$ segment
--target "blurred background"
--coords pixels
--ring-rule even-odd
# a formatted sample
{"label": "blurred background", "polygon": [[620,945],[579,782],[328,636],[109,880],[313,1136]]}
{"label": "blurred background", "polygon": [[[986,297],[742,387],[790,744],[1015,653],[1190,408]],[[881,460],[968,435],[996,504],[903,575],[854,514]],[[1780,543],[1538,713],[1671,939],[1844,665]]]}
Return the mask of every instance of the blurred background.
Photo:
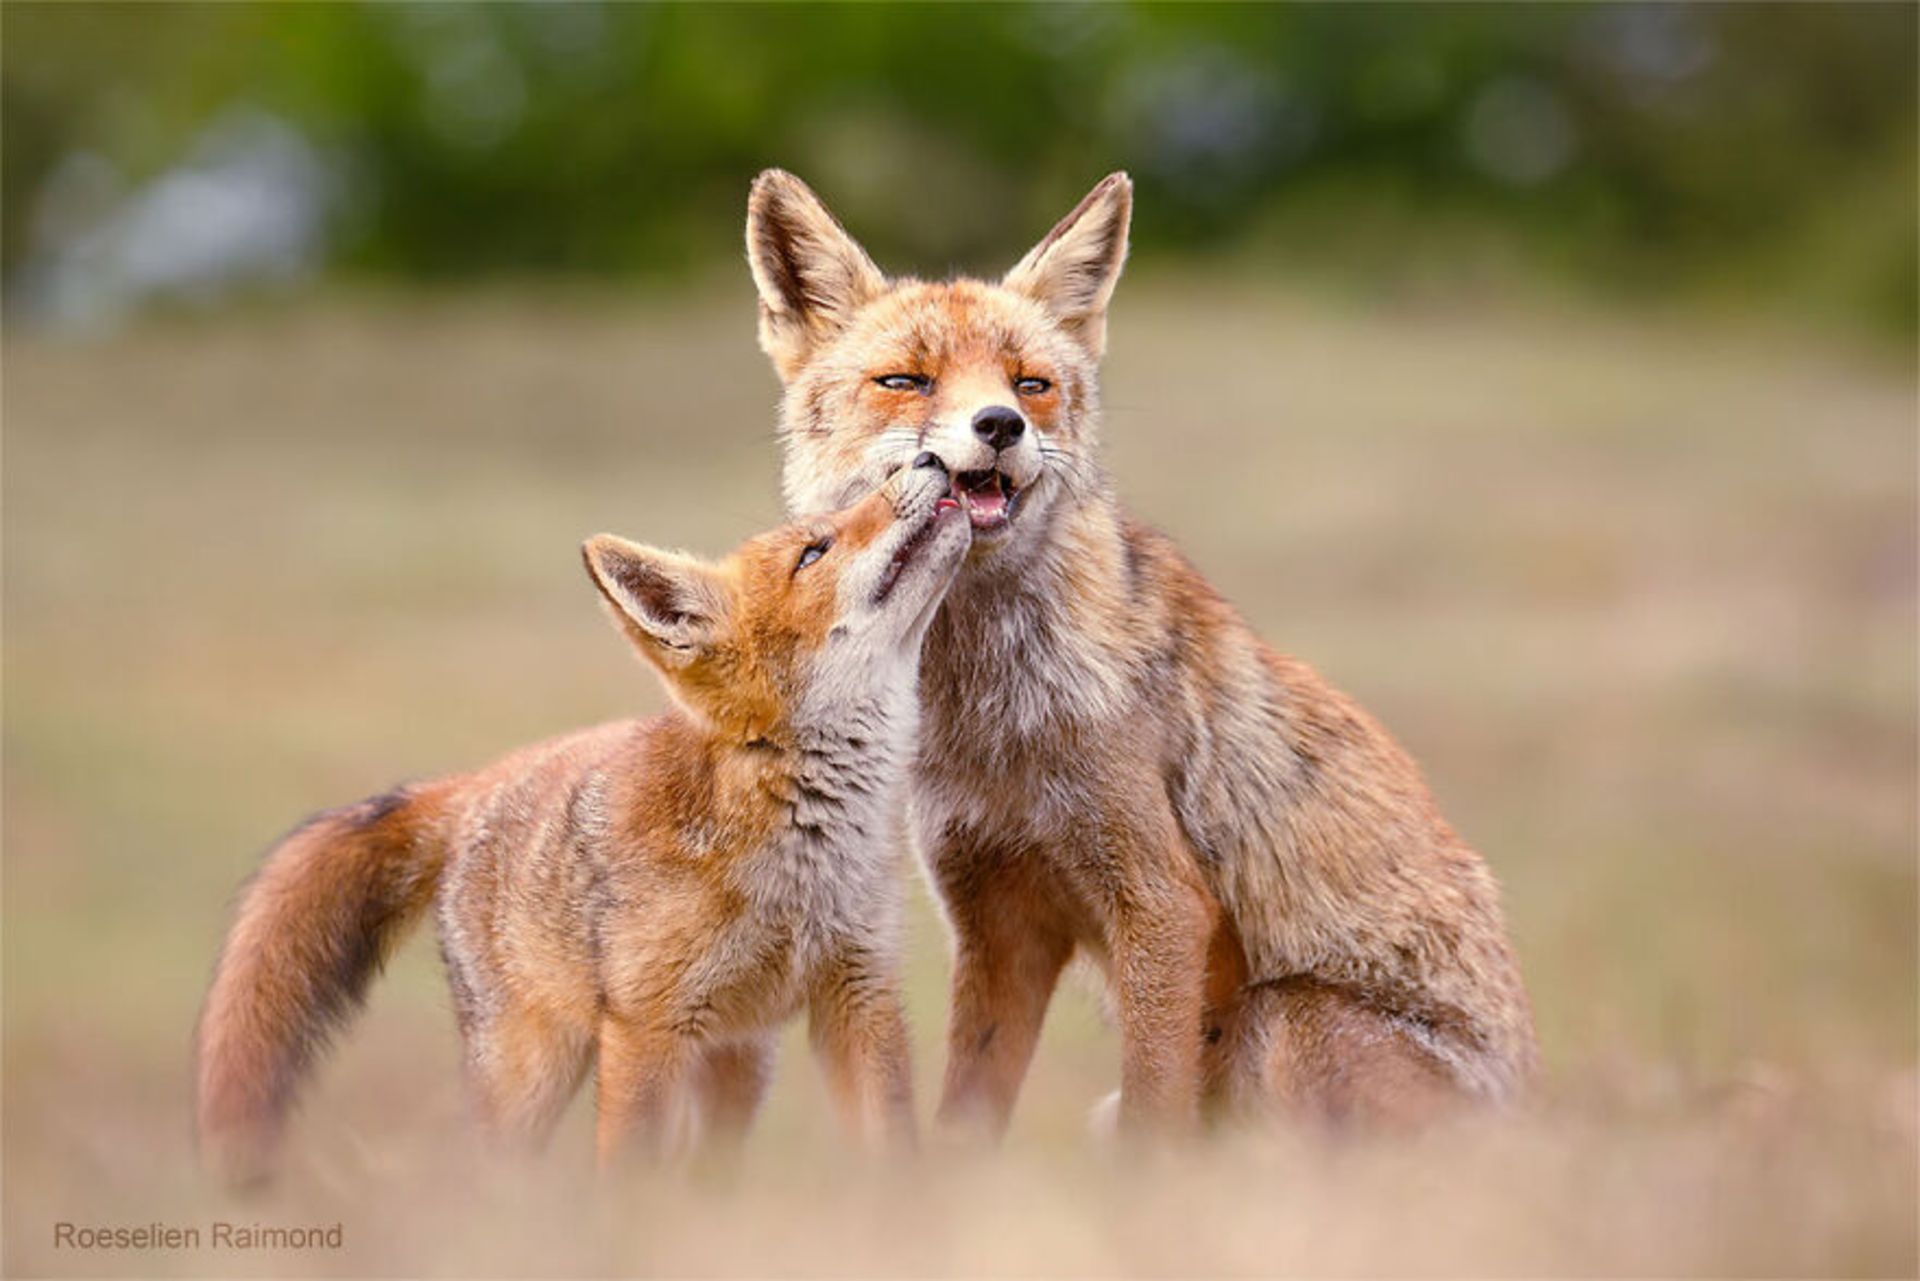
{"label": "blurred background", "polygon": [[812,177],[881,257],[931,270],[1005,259],[1079,195],[1098,164],[1126,165],[1140,185],[1137,245],[1149,264],[1225,259],[1394,290],[1538,276],[1629,300],[1702,294],[1905,335],[1915,324],[1913,25],[1911,6],[945,6],[672,6],[532,4],[15,5],[7,17],[4,256],[11,302],[69,324],[115,317],[144,300],[201,301],[249,284],[302,285],[320,276],[429,286],[508,277],[677,282],[732,264],[741,183],[773,160]]}
{"label": "blurred background", "polygon": [[[1232,1274],[1296,1272],[1913,1274],[1916,1258],[1916,273],[1916,9],[1910,5],[1138,6],[8,3],[0,12],[0,302],[4,302],[4,1270],[9,1274]],[[1090,984],[1062,992],[1006,1151],[879,1173],[841,1159],[797,1031],[757,1143],[739,1172],[591,1187],[584,1105],[534,1173],[473,1162],[464,1135],[451,1018],[430,939],[410,944],[311,1093],[282,1189],[238,1207],[196,1178],[187,1131],[187,1039],[234,886],[299,815],[584,723],[663,705],[596,608],[574,548],[600,528],[715,553],[778,518],[774,378],[753,346],[753,293],[738,249],[747,182],[769,163],[801,173],[890,271],[999,273],[1110,169],[1137,180],[1133,262],[1116,298],[1106,376],[1108,463],[1133,506],[1169,531],[1274,644],[1308,658],[1380,715],[1424,763],[1450,816],[1501,874],[1551,1073],[1538,1108],[1508,1121],[1397,1142],[1247,1134],[1159,1162],[1117,1162],[1085,1136],[1084,1112],[1116,1082],[1118,1050]],[[344,1223],[337,1255],[79,1254],[53,1249],[52,1222],[203,1222]],[[918,884],[910,987],[924,1113],[941,1069],[946,939]]]}

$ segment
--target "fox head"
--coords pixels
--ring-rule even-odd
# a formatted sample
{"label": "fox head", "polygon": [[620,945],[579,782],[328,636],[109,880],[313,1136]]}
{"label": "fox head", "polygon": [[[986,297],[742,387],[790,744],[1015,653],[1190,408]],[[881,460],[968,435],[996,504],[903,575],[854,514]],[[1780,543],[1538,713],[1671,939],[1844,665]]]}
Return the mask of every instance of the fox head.
{"label": "fox head", "polygon": [[601,533],[582,545],[586,566],[617,624],[640,654],[659,672],[674,699],[699,720],[737,741],[769,740],[831,728],[828,722],[914,686],[921,640],[971,541],[969,526],[950,490],[952,479],[929,452],[852,507],[827,515],[800,519],[753,538],[716,565]]}
{"label": "fox head", "polygon": [[924,450],[937,456],[952,476],[952,496],[968,510],[977,558],[1030,543],[1054,511],[1100,481],[1090,462],[1098,416],[1097,367],[1104,349],[1107,307],[1127,253],[1132,183],[1120,172],[1105,179],[997,283],[965,278],[943,283],[885,277],[806,185],[785,171],[767,170],[752,185],[746,231],[748,256],[759,295],[759,339],[784,384],[785,495],[792,511],[839,506],[875,486]]}

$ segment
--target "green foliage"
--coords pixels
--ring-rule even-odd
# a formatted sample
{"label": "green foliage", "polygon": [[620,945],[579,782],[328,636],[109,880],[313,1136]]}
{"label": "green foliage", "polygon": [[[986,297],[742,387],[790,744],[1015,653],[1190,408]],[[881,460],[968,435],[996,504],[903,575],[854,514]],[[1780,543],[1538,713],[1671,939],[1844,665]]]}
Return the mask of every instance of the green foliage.
{"label": "green foliage", "polygon": [[1913,6],[828,5],[8,4],[4,14],[5,265],[28,255],[38,192],[64,155],[96,151],[137,177],[174,163],[211,119],[244,106],[291,121],[337,165],[345,190],[335,229],[336,262],[365,272],[429,280],[503,273],[675,275],[734,253],[744,185],[761,165],[780,163],[812,179],[886,260],[929,270],[1000,263],[1105,170],[1128,167],[1141,185],[1139,242],[1157,255],[1236,253],[1374,279],[1492,242],[1503,259],[1615,288],[1729,288],[1910,330],[1914,324],[1915,34]]}

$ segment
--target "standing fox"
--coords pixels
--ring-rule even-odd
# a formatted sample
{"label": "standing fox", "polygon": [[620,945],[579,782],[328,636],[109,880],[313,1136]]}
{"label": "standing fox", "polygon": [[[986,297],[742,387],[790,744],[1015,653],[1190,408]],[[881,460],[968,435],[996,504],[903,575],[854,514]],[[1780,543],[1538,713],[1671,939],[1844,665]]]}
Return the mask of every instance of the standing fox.
{"label": "standing fox", "polygon": [[922,639],[971,539],[946,475],[928,454],[854,507],[757,536],[716,567],[602,534],[584,545],[587,568],[626,637],[663,678],[679,709],[647,720],[609,724],[527,748],[477,772],[414,785],[316,817],[274,848],[242,896],[197,1029],[197,1106],[202,1148],[238,1178],[266,1173],[300,1076],[355,1004],[401,931],[433,905],[464,1047],[467,1075],[483,1124],[502,1139],[540,1141],[598,1056],[598,1148],[603,1165],[632,1141],[656,1150],[687,1115],[716,1137],[737,1138],[751,1120],[769,1079],[776,1028],[804,1007],[840,1113],[863,1140],[912,1141],[908,1043],[899,992],[898,812],[917,733],[916,683]]}
{"label": "standing fox", "polygon": [[941,459],[973,527],[972,549],[927,638],[920,682],[924,730],[911,791],[914,831],[955,938],[955,966],[942,1124],[1005,1127],[1060,971],[1078,948],[1102,965],[1114,994],[1122,1045],[1121,1123],[1182,1126],[1208,1109],[1277,1106],[1309,1116],[1413,1121],[1461,1100],[1510,1098],[1536,1067],[1531,1015],[1488,868],[1441,817],[1413,762],[1372,717],[1301,662],[1267,648],[1168,541],[1121,509],[1097,460],[1098,390],[1107,308],[1126,255],[1132,186],[1122,173],[1105,179],[999,282],[887,280],[804,183],[768,170],[751,190],[745,243],[760,299],[759,339],[784,383],[785,492],[797,511],[847,502],[925,450]]}

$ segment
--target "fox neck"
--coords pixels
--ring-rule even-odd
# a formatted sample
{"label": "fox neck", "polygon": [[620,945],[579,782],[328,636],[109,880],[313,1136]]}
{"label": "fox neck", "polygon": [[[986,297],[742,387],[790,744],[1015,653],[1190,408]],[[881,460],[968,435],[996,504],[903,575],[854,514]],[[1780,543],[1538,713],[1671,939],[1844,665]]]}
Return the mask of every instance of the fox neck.
{"label": "fox neck", "polygon": [[957,723],[994,726],[996,735],[1037,735],[1063,715],[1086,723],[1096,721],[1128,703],[1126,640],[1108,620],[1127,618],[1133,610],[1129,558],[1120,509],[1103,482],[1056,496],[1038,523],[1017,531],[1009,545],[966,563],[931,626],[925,645],[920,686],[923,717],[942,726]]}
{"label": "fox neck", "polygon": [[750,735],[707,727],[716,796],[722,806],[772,812],[768,829],[778,837],[795,835],[830,844],[876,832],[880,811],[897,801],[896,790],[903,782],[917,732],[916,665],[902,661],[898,671],[870,672],[859,689],[831,688],[802,699],[791,716]]}
{"label": "fox neck", "polygon": [[903,689],[840,705],[831,719],[812,718],[771,742],[733,747],[735,784],[751,791],[743,800],[759,814],[765,836],[733,861],[732,885],[763,919],[786,922],[791,928],[789,961],[796,975],[805,974],[849,940],[890,947],[898,929],[901,890],[899,821],[916,736],[917,706],[912,684]]}

